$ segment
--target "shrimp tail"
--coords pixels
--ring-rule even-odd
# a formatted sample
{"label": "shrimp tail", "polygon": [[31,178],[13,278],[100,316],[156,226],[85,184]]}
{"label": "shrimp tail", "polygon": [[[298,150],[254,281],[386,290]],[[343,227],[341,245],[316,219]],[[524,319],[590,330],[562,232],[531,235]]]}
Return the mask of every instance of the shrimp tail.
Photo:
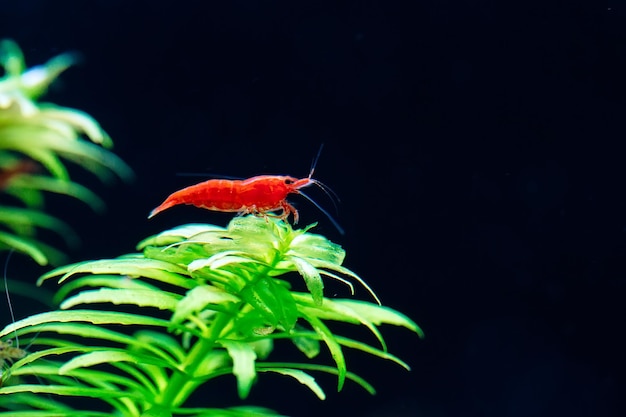
{"label": "shrimp tail", "polygon": [[172,207],[181,204],[189,204],[185,199],[180,196],[180,192],[176,192],[171,195],[162,203],[157,207],[152,210],[147,218],[149,219],[153,217],[159,213]]}
{"label": "shrimp tail", "polygon": [[153,217],[159,213],[167,209],[181,203],[171,200],[168,199],[160,205],[151,211],[148,217],[148,219],[152,218]]}

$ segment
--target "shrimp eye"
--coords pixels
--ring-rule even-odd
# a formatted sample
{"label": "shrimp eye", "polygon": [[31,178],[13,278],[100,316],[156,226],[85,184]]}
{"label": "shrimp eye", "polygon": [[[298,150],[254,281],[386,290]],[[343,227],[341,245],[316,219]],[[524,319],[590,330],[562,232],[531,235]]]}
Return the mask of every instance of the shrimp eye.
{"label": "shrimp eye", "polygon": [[294,183],[295,181],[293,179],[289,178],[285,178],[284,182],[286,185],[290,185]]}

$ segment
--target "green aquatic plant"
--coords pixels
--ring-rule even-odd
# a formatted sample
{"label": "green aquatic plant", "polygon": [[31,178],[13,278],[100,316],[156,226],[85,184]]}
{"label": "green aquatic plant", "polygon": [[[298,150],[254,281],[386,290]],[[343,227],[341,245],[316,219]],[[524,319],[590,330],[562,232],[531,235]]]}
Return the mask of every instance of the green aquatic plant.
{"label": "green aquatic plant", "polygon": [[43,65],[27,68],[22,52],[15,42],[8,40],[0,41],[0,65],[5,73],[0,79],[0,191],[4,194],[0,207],[0,250],[15,250],[27,254],[40,264],[59,263],[62,259],[62,253],[40,239],[37,234],[38,230],[47,230],[57,233],[70,246],[76,243],[77,237],[66,223],[46,212],[44,204],[44,194],[48,192],[68,195],[86,203],[94,210],[101,211],[105,205],[97,195],[79,183],[72,180],[66,163],[70,162],[92,173],[103,181],[108,181],[116,175],[127,181],[132,177],[132,172],[125,163],[107,149],[113,145],[108,135],[92,117],[81,111],[38,101],[48,88],[59,75],[74,63],[75,57],[70,54],[64,54],[51,59]]}
{"label": "green aquatic plant", "polygon": [[[386,324],[404,327],[422,336],[420,328],[404,314],[381,305],[375,293],[358,275],[343,266],[345,251],[338,245],[311,231],[314,225],[298,230],[282,220],[266,217],[247,216],[234,218],[226,228],[204,224],[183,225],[148,238],[138,244],[137,252],[116,258],[81,262],[57,268],[41,276],[39,285],[55,280],[59,285],[54,302],[59,309],[29,316],[0,330],[0,416],[25,417],[105,416],[142,417],[228,417],[278,416],[276,412],[262,407],[248,406],[218,407],[219,399],[211,389],[231,375],[236,382],[233,386],[241,399],[247,398],[255,383],[269,373],[287,376],[309,388],[321,400],[326,394],[314,377],[320,372],[336,376],[339,391],[348,380],[374,394],[374,386],[347,368],[346,352],[353,349],[409,368],[407,364],[389,352],[379,327]],[[112,141],[92,117],[79,111],[38,101],[58,75],[75,62],[72,55],[61,55],[40,66],[27,69],[20,48],[10,40],[0,42],[0,65],[4,70],[0,83],[0,250],[20,251],[41,264],[60,262],[61,252],[43,241],[38,232],[43,229],[58,233],[71,244],[76,239],[69,225],[48,213],[43,201],[47,191],[75,197],[99,211],[104,205],[94,193],[70,178],[75,174],[66,162],[77,165],[105,181],[116,176],[129,180],[132,171],[109,150]],[[351,292],[364,291],[371,300],[326,298],[323,285],[329,278],[345,285]],[[276,344],[292,344],[301,359],[290,361],[274,358]],[[367,342],[347,335],[345,323],[363,327],[372,335]],[[201,406],[197,405],[199,393],[203,395]]]}
{"label": "green aquatic plant", "polygon": [[[277,219],[246,216],[234,218],[226,228],[204,224],[190,224],[162,232],[139,243],[138,252],[110,259],[81,262],[58,268],[41,276],[39,284],[56,279],[61,286],[56,295],[60,310],[37,314],[5,327],[0,337],[17,336],[28,351],[24,358],[15,357],[3,373],[3,386],[0,390],[0,404],[8,410],[0,415],[39,417],[90,416],[159,417],[182,416],[278,416],[276,412],[262,407],[244,406],[225,408],[186,405],[193,394],[201,390],[205,404],[211,400],[211,385],[227,375],[235,375],[238,396],[245,400],[256,380],[263,381],[263,374],[274,373],[293,378],[310,389],[318,398],[325,399],[325,392],[313,377],[318,372],[335,374],[339,391],[346,381],[352,381],[373,394],[374,387],[346,367],[346,349],[353,349],[394,362],[408,369],[408,365],[388,351],[379,327],[384,324],[404,327],[422,336],[420,328],[405,315],[377,303],[377,298],[360,277],[342,265],[346,253],[340,246],[311,231],[312,226],[295,230],[287,223]],[[363,288],[374,297],[372,302],[324,297],[325,279],[339,280],[354,292]],[[274,344],[289,342],[303,354],[302,361],[289,362],[271,358]],[[333,331],[337,322],[365,327],[373,336],[371,344]],[[331,364],[314,361],[324,349],[330,354]],[[73,401],[77,397],[90,398],[92,407],[86,410],[84,401]]]}

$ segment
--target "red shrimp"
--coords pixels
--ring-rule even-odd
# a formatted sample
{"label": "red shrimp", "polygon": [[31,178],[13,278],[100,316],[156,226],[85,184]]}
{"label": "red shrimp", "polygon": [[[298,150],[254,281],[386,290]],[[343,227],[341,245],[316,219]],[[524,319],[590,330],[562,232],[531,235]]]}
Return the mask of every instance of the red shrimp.
{"label": "red shrimp", "polygon": [[294,218],[294,225],[299,219],[298,212],[286,199],[289,194],[301,194],[299,190],[312,184],[319,184],[319,182],[309,177],[301,179],[288,176],[282,176],[262,175],[243,180],[236,180],[214,179],[190,186],[173,193],[160,205],[150,212],[148,219],[171,207],[181,204],[193,205],[197,207],[215,211],[228,212],[237,212],[241,215],[249,214],[266,215],[270,212],[281,210],[280,219],[286,220],[291,213]]}
{"label": "red shrimp", "polygon": [[[4,369],[5,361],[12,362],[18,359],[25,357],[28,353],[24,350],[13,346],[12,340],[5,341],[0,340],[0,371]],[[2,375],[0,372],[0,376]]]}
{"label": "red shrimp", "polygon": [[163,203],[157,207],[149,214],[148,218],[152,218],[157,214],[171,207],[182,204],[190,205],[214,211],[227,212],[236,212],[240,215],[252,214],[263,216],[268,216],[270,212],[281,210],[280,215],[272,215],[286,221],[292,213],[295,225],[299,221],[299,215],[298,210],[285,199],[291,194],[300,194],[310,201],[327,216],[340,233],[344,234],[342,227],[334,220],[330,214],[300,190],[313,184],[319,187],[332,198],[335,194],[327,187],[319,181],[312,178],[313,172],[322,149],[321,146],[308,177],[300,179],[289,176],[267,175],[256,176],[243,180],[214,179],[184,188],[169,195]]}
{"label": "red shrimp", "polygon": [[16,162],[12,165],[0,171],[0,190],[5,190],[13,179],[21,174],[33,173],[37,171],[39,168],[38,164],[31,160],[27,159],[23,159]]}

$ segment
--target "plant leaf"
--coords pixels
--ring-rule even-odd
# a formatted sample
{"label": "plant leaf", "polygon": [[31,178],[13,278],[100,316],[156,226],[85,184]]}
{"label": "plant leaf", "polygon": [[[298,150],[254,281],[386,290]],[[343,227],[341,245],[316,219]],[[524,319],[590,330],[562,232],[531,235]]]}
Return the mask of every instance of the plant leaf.
{"label": "plant leaf", "polygon": [[346,299],[334,299],[333,302],[349,308],[358,314],[358,316],[376,325],[387,324],[404,327],[418,334],[422,338],[425,336],[421,328],[412,320],[402,313],[386,306],[376,305],[362,301]]}
{"label": "plant leaf", "polygon": [[258,371],[267,372],[273,372],[292,377],[302,384],[306,386],[321,400],[325,400],[326,396],[322,388],[317,383],[313,377],[306,373],[300,370],[287,368],[262,368]]}
{"label": "plant leaf", "polygon": [[143,277],[152,279],[185,288],[190,288],[196,285],[194,282],[184,276],[186,270],[177,265],[167,262],[149,259],[127,258],[119,258],[110,260],[102,260],[81,262],[56,269],[40,277],[38,281],[38,285],[50,278],[62,275],[58,282],[62,282],[73,275],[82,273],[99,274],[111,274],[126,275],[130,277]]}
{"label": "plant leaf", "polygon": [[217,305],[227,303],[234,303],[242,301],[236,296],[228,293],[216,287],[209,285],[200,285],[188,291],[186,295],[178,302],[174,310],[174,313],[171,319],[173,323],[180,323],[193,313],[199,312],[212,304]]}
{"label": "plant leaf", "polygon": [[48,258],[41,249],[37,246],[35,242],[30,241],[23,237],[20,237],[0,230],[0,243],[28,255],[40,265],[46,265],[48,262]]}
{"label": "plant leaf", "polygon": [[148,316],[117,312],[104,312],[92,310],[69,310],[65,311],[59,311],[47,312],[33,315],[8,325],[0,333],[0,337],[6,336],[19,329],[40,324],[59,322],[89,322],[95,324],[105,324],[136,325],[145,326],[168,327],[169,321]]}
{"label": "plant leaf", "polygon": [[175,310],[180,298],[178,295],[163,291],[158,291],[150,289],[119,289],[101,288],[101,289],[89,291],[83,291],[76,295],[65,300],[60,306],[61,309],[68,309],[79,304],[110,303],[118,305],[121,304],[130,304],[142,307],[154,307],[163,310]]}
{"label": "plant leaf", "polygon": [[316,305],[321,305],[323,298],[323,289],[324,287],[322,279],[317,269],[312,265],[301,258],[294,256],[289,256],[288,258],[295,266],[297,270],[304,279],[307,287]]}
{"label": "plant leaf", "polygon": [[238,394],[241,399],[245,399],[249,394],[251,388],[256,378],[255,362],[257,357],[255,352],[251,345],[246,343],[230,340],[220,340],[220,344],[225,347],[233,362],[233,373],[237,379]]}
{"label": "plant leaf", "polygon": [[268,321],[269,326],[276,327],[280,324],[287,332],[293,329],[298,318],[298,313],[296,304],[289,290],[273,281],[272,279],[260,279],[253,284],[245,287],[240,293],[241,298],[249,304]]}
{"label": "plant leaf", "polygon": [[95,212],[101,213],[105,210],[105,205],[101,198],[87,188],[75,182],[70,181],[57,178],[39,175],[23,175],[12,180],[9,184],[5,191],[17,194],[22,193],[27,190],[34,189],[40,191],[46,191],[73,197],[89,205]]}
{"label": "plant leaf", "polygon": [[155,365],[162,368],[166,368],[170,365],[151,356],[132,353],[118,349],[102,349],[77,356],[63,364],[59,370],[60,375],[67,375],[73,370],[79,368],[85,368],[101,364],[109,364],[115,362],[130,362],[136,364],[148,364]]}
{"label": "plant leaf", "polygon": [[323,322],[316,317],[307,315],[305,318],[311,325],[314,330],[326,344],[337,367],[338,375],[338,391],[342,390],[346,377],[347,369],[342,349],[336,338],[330,330],[323,323]]}

